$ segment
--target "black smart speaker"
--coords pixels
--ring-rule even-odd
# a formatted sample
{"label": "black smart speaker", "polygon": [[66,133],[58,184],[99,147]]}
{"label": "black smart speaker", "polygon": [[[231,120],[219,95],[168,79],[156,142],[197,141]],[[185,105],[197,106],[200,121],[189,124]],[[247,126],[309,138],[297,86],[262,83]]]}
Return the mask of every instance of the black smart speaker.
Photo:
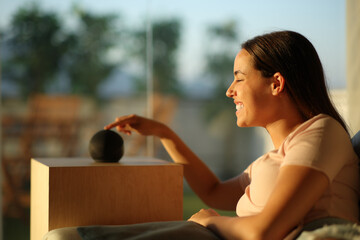
{"label": "black smart speaker", "polygon": [[95,134],[91,139],[89,145],[89,151],[90,155],[95,161],[100,162],[118,162],[122,157],[124,153],[124,142],[121,136],[117,133],[111,130],[101,130]]}

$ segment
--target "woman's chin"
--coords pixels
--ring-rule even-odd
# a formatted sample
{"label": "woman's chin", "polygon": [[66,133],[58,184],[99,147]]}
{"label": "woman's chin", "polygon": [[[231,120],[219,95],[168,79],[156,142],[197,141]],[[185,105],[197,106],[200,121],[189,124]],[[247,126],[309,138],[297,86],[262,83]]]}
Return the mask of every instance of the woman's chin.
{"label": "woman's chin", "polygon": [[248,127],[247,124],[246,125],[244,121],[237,120],[237,126],[240,127]]}
{"label": "woman's chin", "polygon": [[238,127],[252,127],[254,126],[253,121],[249,121],[249,119],[245,119],[244,117],[240,118],[241,117],[237,117],[237,121],[236,123]]}

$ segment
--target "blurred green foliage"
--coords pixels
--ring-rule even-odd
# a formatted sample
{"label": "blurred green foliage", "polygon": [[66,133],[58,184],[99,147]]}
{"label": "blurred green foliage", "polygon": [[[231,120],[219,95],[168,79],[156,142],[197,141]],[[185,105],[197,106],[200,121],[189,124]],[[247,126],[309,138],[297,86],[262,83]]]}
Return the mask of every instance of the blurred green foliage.
{"label": "blurred green foliage", "polygon": [[221,172],[219,177],[222,179],[227,179],[238,174],[238,169],[233,167],[238,159],[234,158],[234,150],[244,148],[247,142],[246,138],[251,130],[244,128],[235,130],[234,126],[236,122],[235,113],[235,107],[232,99],[226,98],[226,92],[234,78],[233,73],[233,64],[236,54],[240,49],[240,37],[238,31],[236,22],[232,20],[209,26],[207,30],[207,37],[212,40],[208,44],[206,56],[206,72],[208,75],[207,79],[213,83],[214,87],[212,95],[204,109],[204,118],[206,123],[217,131],[222,133],[221,136],[223,145],[222,148],[222,159],[219,161],[221,165]]}
{"label": "blurred green foliage", "polygon": [[112,15],[99,16],[77,9],[74,11],[78,23],[77,28],[73,30],[65,27],[62,19],[55,13],[42,10],[37,4],[31,4],[17,10],[12,19],[10,26],[4,31],[5,39],[5,44],[8,48],[9,56],[3,62],[3,76],[4,81],[9,80],[16,84],[19,88],[21,96],[25,99],[33,94],[41,93],[45,93],[50,86],[60,79],[62,82],[61,76],[69,79],[68,93],[72,93],[97,97],[97,89],[100,83],[106,79],[114,68],[115,64],[108,62],[106,56],[108,50],[115,45],[117,38],[117,34],[113,25],[115,21],[116,17]]}
{"label": "blurred green foliage", "polygon": [[37,5],[31,5],[31,8],[20,8],[13,17],[10,26],[5,32],[9,50],[11,54],[9,59],[3,63],[3,71],[4,79],[11,79],[19,86],[22,96],[26,97],[32,93],[39,92],[44,92],[46,87],[53,81],[58,71],[62,59],[70,47],[72,42],[70,37],[65,33],[60,21],[54,13],[48,13],[41,11]]}
{"label": "blurred green foliage", "polygon": [[[206,54],[206,72],[209,76],[208,79],[215,85],[213,95],[205,111],[205,119],[212,119],[212,117],[220,114],[224,111],[229,110],[229,108],[233,109],[233,105],[229,104],[229,99],[227,99],[225,95],[226,91],[233,79],[233,64],[236,54],[240,49],[239,38],[236,22],[231,20],[229,21],[209,26],[207,32],[208,39],[211,39],[207,48],[208,50]],[[224,107],[217,107],[220,105]]]}
{"label": "blurred green foliage", "polygon": [[[181,24],[179,19],[170,19],[166,20],[158,20],[151,23],[150,28],[150,35],[149,30],[144,28],[133,32],[133,38],[137,44],[133,46],[133,52],[135,57],[145,66],[147,62],[146,56],[147,36],[151,36],[152,48],[152,59],[153,85],[154,92],[165,94],[181,95],[182,92],[178,76],[178,64],[177,60],[178,56],[178,49],[180,45],[181,31]],[[146,87],[146,72],[144,68],[144,72],[137,77],[136,82],[139,90],[145,91]]]}
{"label": "blurred green foliage", "polygon": [[116,16],[114,15],[105,15],[99,16],[83,11],[79,10],[75,11],[80,23],[77,30],[72,36],[73,41],[67,57],[66,68],[71,84],[71,92],[75,94],[86,95],[96,97],[99,85],[109,76],[116,66],[116,63],[109,61],[107,57],[108,51],[115,46],[120,34],[115,30],[116,28],[115,24]]}
{"label": "blurred green foliage", "polygon": [[[49,12],[42,9],[36,4],[30,4],[17,10],[12,19],[10,26],[3,32],[5,45],[8,49],[8,56],[2,60],[3,68],[3,80],[12,82],[19,88],[21,96],[26,100],[31,94],[44,93],[55,86],[61,81],[66,82],[67,85],[60,90],[73,94],[83,95],[95,98],[99,97],[98,87],[109,78],[116,68],[122,70],[122,63],[139,60],[137,68],[141,70],[129,77],[136,79],[138,88],[134,91],[141,91],[146,85],[146,51],[147,45],[146,26],[138,28],[131,27],[127,28],[120,23],[118,15],[110,14],[99,15],[88,12],[76,6],[72,12],[75,20],[72,27],[65,26],[64,19],[53,12]],[[151,25],[152,34],[154,90],[161,93],[177,94],[181,92],[178,79],[177,68],[177,50],[180,44],[181,27],[180,20],[158,20]],[[111,52],[122,52],[123,58],[114,60],[110,57]]]}

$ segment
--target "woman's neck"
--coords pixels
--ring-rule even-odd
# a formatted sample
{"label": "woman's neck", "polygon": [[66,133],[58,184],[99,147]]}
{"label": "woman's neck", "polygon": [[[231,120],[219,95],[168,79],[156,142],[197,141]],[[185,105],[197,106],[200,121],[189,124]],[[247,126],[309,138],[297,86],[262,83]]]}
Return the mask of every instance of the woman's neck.
{"label": "woman's neck", "polygon": [[288,135],[296,129],[301,124],[306,121],[300,111],[297,105],[293,101],[291,97],[284,91],[283,94],[278,96],[279,97],[274,100],[278,101],[273,105],[273,113],[271,119],[265,127],[271,138],[275,149],[278,149]]}
{"label": "woman's neck", "polygon": [[291,107],[289,108],[284,108],[276,113],[274,119],[268,124],[265,127],[271,138],[275,149],[278,149],[288,135],[292,132],[300,125],[304,122],[306,121],[298,110],[297,108]]}
{"label": "woman's neck", "polygon": [[300,125],[303,123],[302,118],[301,121],[290,121],[287,119],[279,119],[279,120],[270,124],[266,127],[266,129],[270,136],[274,145],[275,149],[278,149],[288,135],[292,132]]}

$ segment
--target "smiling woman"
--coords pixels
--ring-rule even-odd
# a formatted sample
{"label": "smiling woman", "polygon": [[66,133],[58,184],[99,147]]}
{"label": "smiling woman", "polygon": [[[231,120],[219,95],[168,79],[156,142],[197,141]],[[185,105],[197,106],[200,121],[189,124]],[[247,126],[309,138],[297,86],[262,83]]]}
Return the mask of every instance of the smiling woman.
{"label": "smiling woman", "polygon": [[271,84],[277,84],[277,82],[273,82],[271,78],[263,77],[260,71],[256,70],[253,65],[252,56],[243,48],[236,57],[234,63],[234,80],[226,93],[227,96],[234,99],[236,106],[237,125],[240,127],[247,127],[260,126],[264,127],[270,113],[275,113],[273,108],[267,107],[271,105],[272,97]]}
{"label": "smiling woman", "polygon": [[[222,238],[229,239],[274,239],[293,238],[299,233],[305,224],[311,224],[314,220],[323,224],[334,222],[356,222],[358,218],[358,194],[359,184],[358,159],[353,149],[344,123],[332,106],[327,93],[321,65],[316,52],[311,43],[303,36],[295,32],[283,31],[259,36],[244,43],[234,62],[234,80],[227,92],[227,96],[233,98],[237,108],[237,126],[258,126],[266,128],[272,139],[275,149],[257,159],[240,176],[221,182],[210,170],[170,128],[159,122],[134,115],[120,117],[105,127],[105,129],[115,128],[119,131],[129,135],[135,132],[139,134],[159,137],[165,148],[175,162],[184,166],[184,174],[189,184],[197,195],[210,207],[226,210],[236,210],[237,217],[220,216],[215,210],[201,210],[192,216],[188,221],[198,223]],[[80,235],[94,234],[94,228],[79,228]],[[321,100],[316,104],[310,104],[307,98],[312,92],[314,96],[312,100]],[[153,228],[141,225],[139,236]],[[300,79],[303,87],[300,91],[292,89]],[[129,229],[125,227],[116,229],[116,234],[122,234]],[[172,225],[161,224],[160,228],[173,229]],[[189,228],[194,226],[179,223],[178,227]],[[316,76],[309,79],[301,78],[308,75]],[[300,64],[305,61],[318,64]],[[171,235],[172,231],[164,233]],[[131,229],[137,227],[132,224]]]}
{"label": "smiling woman", "polygon": [[333,106],[328,95],[321,63],[314,47],[303,35],[292,31],[281,31],[258,36],[244,43],[234,62],[234,80],[225,95],[234,99],[236,106],[237,125],[241,127],[257,126],[265,128],[271,137],[275,149],[255,160],[240,176],[221,182],[209,169],[170,128],[159,122],[134,115],[120,117],[105,127],[105,129],[115,128],[119,131],[130,135],[132,132],[159,137],[166,150],[174,161],[184,166],[184,174],[189,184],[196,194],[210,207],[226,210],[236,210],[237,217],[220,216],[214,209],[202,210],[192,216],[189,220],[200,224],[222,238],[229,239],[275,239],[292,238],[297,235],[305,224],[310,224],[314,221],[319,221],[323,224],[330,223],[336,220],[342,222],[356,222],[358,218],[358,194],[359,185],[358,158],[354,151],[344,122]]}
{"label": "smiling woman", "polygon": [[[136,236],[140,239],[158,239],[176,236],[180,239],[257,239],[263,240],[294,239],[309,226],[320,228],[325,224],[338,223],[356,223],[358,219],[359,160],[353,148],[345,124],[330,102],[326,87],[321,63],[313,46],[303,35],[292,31],[281,31],[258,36],[244,43],[234,62],[234,80],[225,95],[234,99],[236,106],[237,126],[265,127],[272,140],[274,149],[255,160],[244,172],[235,177],[221,182],[204,163],[180,138],[176,133],[163,123],[132,114],[116,118],[114,122],[107,125],[105,129],[115,128],[120,132],[130,135],[134,132],[142,135],[158,137],[174,162],[183,165],[185,177],[193,191],[210,207],[225,210],[236,210],[237,216],[222,216],[213,209],[201,210],[195,214],[186,222],[152,223],[114,227],[79,227],[77,230],[82,237],[92,236],[96,239],[109,235],[126,239]],[[50,240],[56,231],[52,231],[46,237]],[[300,82],[302,89],[294,89]],[[314,96],[308,102],[308,95]]]}
{"label": "smiling woman", "polygon": [[[145,25],[146,15],[150,15],[151,19],[170,19],[177,16],[182,22],[182,31],[180,47],[180,54],[176,57],[179,75],[180,87],[184,87],[185,92],[184,96],[193,96],[191,100],[200,103],[199,95],[207,100],[215,95],[210,94],[213,87],[208,74],[204,74],[203,67],[206,63],[204,56],[208,56],[209,50],[207,43],[215,39],[209,37],[204,30],[213,23],[221,23],[233,18],[237,24],[236,30],[242,40],[273,30],[288,29],[299,31],[308,37],[317,49],[328,76],[329,87],[345,87],[345,81],[345,10],[346,1],[330,0],[306,0],[295,2],[283,0],[266,1],[268,0],[250,1],[227,0],[221,1],[193,1],[187,0],[174,2],[163,0],[108,1],[80,0],[75,4],[96,15],[107,13],[114,13],[127,21],[122,22],[130,29],[136,30]],[[220,176],[229,176],[241,171],[256,157],[263,154],[263,143],[259,141],[261,137],[248,136],[249,131],[253,131],[253,128],[237,130],[230,130],[232,125],[224,122],[222,115],[211,113],[217,119],[221,119],[221,124],[213,124],[210,131],[206,122],[200,122],[195,114],[183,114],[180,103],[176,113],[173,125],[191,146],[192,150],[205,160],[206,164]],[[124,66],[120,75],[113,76],[116,81],[108,81],[103,85],[112,90],[113,96],[128,97],[132,94],[134,87],[126,82],[135,83],[129,77],[134,71],[134,63],[126,57],[125,65],[115,63]],[[61,17],[61,21],[74,30],[74,19],[70,14],[74,1],[43,1],[38,1],[45,10],[57,13]],[[243,99],[242,94],[235,102],[236,106],[229,104],[233,108],[232,116],[238,115],[242,125],[263,125],[262,118],[248,120],[245,116],[260,109],[250,108],[250,101]],[[10,21],[12,14],[21,6],[25,6],[31,0],[14,0],[0,6],[0,28],[5,29]],[[234,48],[222,43],[222,47],[230,53],[231,59],[235,57],[239,47],[237,40]],[[115,109],[124,109],[129,112],[143,113],[143,108],[129,109],[133,104],[124,105],[118,104]],[[258,116],[267,116],[269,108],[274,106],[270,104],[256,104],[262,109]],[[94,115],[99,113],[103,116],[113,118],[113,109],[108,103],[106,113],[97,111]],[[5,85],[3,80],[2,89],[3,97],[11,92]],[[2,50],[2,58],[9,53],[5,46]],[[213,129],[217,129],[216,135],[221,133],[220,137],[213,138]],[[223,105],[212,104],[216,109],[223,110]],[[203,110],[202,105],[193,111],[199,113]],[[182,115],[186,116],[187,122],[177,117]],[[202,129],[195,126],[196,121],[202,125]],[[115,26],[113,29],[119,32],[121,26]],[[273,80],[267,76],[260,76],[263,79]],[[63,81],[60,86],[66,86],[67,81]],[[287,78],[281,73],[287,86]],[[352,117],[359,111],[351,111]],[[353,19],[350,19],[351,25],[355,27]],[[222,126],[226,126],[229,131],[224,131]],[[351,46],[350,53],[356,55]],[[354,65],[358,61],[347,61]],[[349,74],[347,76],[357,76],[360,74]],[[357,101],[353,100],[354,110]],[[5,235],[9,228],[4,227]],[[244,82],[238,83],[244,85],[249,84]],[[354,89],[356,84],[348,88]],[[352,9],[357,14],[357,8]],[[231,77],[232,71],[227,71]],[[228,76],[222,79],[230,80]],[[18,94],[15,90],[12,96]],[[127,114],[120,111],[117,114]],[[218,49],[211,49],[216,53]],[[232,64],[225,64],[231,68]],[[250,56],[252,51],[247,51]],[[305,87],[301,85],[298,89]],[[219,158],[221,163],[217,164]],[[131,98],[129,102],[134,102]],[[203,148],[198,146],[207,146]],[[266,99],[262,100],[267,103]]]}

